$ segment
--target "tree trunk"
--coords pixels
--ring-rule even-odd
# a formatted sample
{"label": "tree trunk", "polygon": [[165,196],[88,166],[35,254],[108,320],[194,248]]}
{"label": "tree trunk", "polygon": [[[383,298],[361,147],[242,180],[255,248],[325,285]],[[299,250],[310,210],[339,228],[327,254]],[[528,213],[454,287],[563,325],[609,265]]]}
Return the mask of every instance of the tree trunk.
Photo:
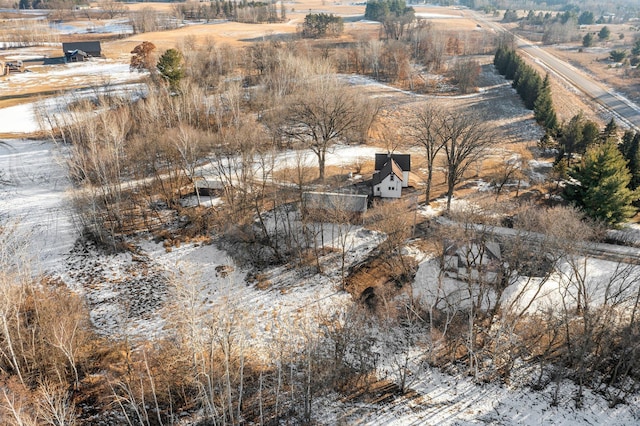
{"label": "tree trunk", "polygon": [[425,196],[425,200],[427,207],[430,203],[430,195],[432,179],[432,167],[429,167],[428,172],[426,185]]}
{"label": "tree trunk", "polygon": [[326,153],[322,152],[318,154],[319,168],[319,180],[324,183],[325,175],[325,154]]}

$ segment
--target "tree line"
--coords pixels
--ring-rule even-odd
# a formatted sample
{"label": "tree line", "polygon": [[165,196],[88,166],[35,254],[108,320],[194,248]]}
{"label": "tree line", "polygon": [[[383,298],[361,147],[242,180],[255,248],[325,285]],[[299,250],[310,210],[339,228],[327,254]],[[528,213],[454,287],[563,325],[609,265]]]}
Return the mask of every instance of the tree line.
{"label": "tree line", "polygon": [[494,64],[499,73],[505,76],[506,79],[514,81],[512,84],[522,99],[526,107],[534,111],[534,116],[537,122],[547,131],[554,132],[558,123],[557,117],[553,107],[549,77],[547,74],[543,80],[534,69],[523,61],[512,47],[499,46],[494,56]]}

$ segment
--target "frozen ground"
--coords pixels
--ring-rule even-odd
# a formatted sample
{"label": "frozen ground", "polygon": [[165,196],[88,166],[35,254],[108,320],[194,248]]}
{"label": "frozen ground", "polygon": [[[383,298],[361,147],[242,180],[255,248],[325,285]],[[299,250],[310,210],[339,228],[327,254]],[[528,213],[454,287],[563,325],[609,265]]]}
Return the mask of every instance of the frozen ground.
{"label": "frozen ground", "polygon": [[640,421],[639,399],[634,396],[627,405],[619,405],[611,410],[604,399],[589,391],[584,392],[584,409],[576,409],[573,397],[577,389],[570,381],[561,383],[557,407],[551,406],[554,387],[550,386],[537,393],[528,388],[496,384],[475,384],[466,377],[448,375],[428,368],[412,387],[417,393],[396,400],[384,405],[364,403],[344,403],[334,396],[322,399],[317,419],[322,424],[345,424],[363,426],[445,425],[452,426],[469,426],[473,425],[536,426],[544,425],[569,426],[595,425],[622,426],[638,425]]}
{"label": "frozen ground", "polygon": [[96,59],[88,62],[29,67],[30,72],[12,74],[8,77],[0,79],[0,98],[9,97],[16,92],[17,88],[21,91],[32,89],[38,91],[45,87],[81,86],[90,88],[79,89],[43,100],[19,104],[14,106],[0,109],[0,134],[28,134],[41,130],[36,115],[36,109],[43,105],[50,112],[56,112],[70,101],[92,96],[102,95],[107,93],[135,98],[144,88],[135,82],[139,81],[144,74],[130,72],[128,64],[104,59]]}
{"label": "frozen ground", "polygon": [[[86,296],[94,323],[101,332],[118,337],[127,336],[132,339],[153,339],[164,335],[167,325],[165,308],[169,297],[175,300],[176,282],[181,283],[183,292],[196,291],[204,309],[214,310],[231,303],[246,316],[246,337],[254,348],[259,349],[277,335],[280,325],[307,319],[315,313],[335,309],[351,303],[350,295],[338,290],[338,268],[330,268],[326,275],[305,276],[295,269],[279,267],[265,271],[262,288],[247,280],[247,271],[237,266],[228,254],[214,245],[188,244],[168,249],[145,238],[136,242],[139,252],[110,255],[74,243],[78,235],[72,223],[66,195],[69,185],[59,160],[57,148],[49,142],[10,140],[0,148],[0,169],[3,173],[1,212],[3,216],[21,220],[20,227],[31,243],[32,253],[43,270],[63,278],[73,288]],[[525,387],[492,384],[478,385],[465,376],[452,376],[427,368],[411,379],[414,394],[381,404],[341,401],[337,395],[327,395],[317,400],[316,419],[319,424],[388,425],[464,425],[483,424],[506,425],[631,425],[640,422],[637,399],[610,410],[603,398],[587,391],[584,410],[575,409],[572,397],[575,391],[571,383],[562,383],[559,406],[550,407],[552,389],[534,392]],[[380,235],[355,226],[351,231],[351,262],[361,259],[380,241]],[[422,266],[414,283],[418,290],[434,278]],[[601,260],[592,266],[598,270],[610,269]],[[330,241],[330,232],[327,228],[326,241]]]}
{"label": "frozen ground", "polygon": [[17,230],[30,245],[29,253],[36,271],[46,271],[57,268],[73,244],[78,235],[71,216],[71,208],[66,194],[70,187],[60,150],[50,142],[16,139],[3,141],[0,145],[0,220],[16,224]]}

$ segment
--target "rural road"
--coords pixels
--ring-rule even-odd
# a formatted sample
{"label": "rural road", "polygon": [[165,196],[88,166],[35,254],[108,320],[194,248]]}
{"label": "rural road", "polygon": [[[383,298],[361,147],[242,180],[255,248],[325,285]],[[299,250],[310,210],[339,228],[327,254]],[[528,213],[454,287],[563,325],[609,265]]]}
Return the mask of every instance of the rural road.
{"label": "rural road", "polygon": [[[626,125],[635,130],[640,130],[640,107],[630,100],[612,90],[566,62],[557,58],[542,47],[531,43],[519,37],[514,35],[519,49],[552,74],[568,83],[602,106],[614,115],[617,121]],[[471,13],[476,20],[500,33],[500,32],[510,32],[497,23],[486,20],[476,12]]]}

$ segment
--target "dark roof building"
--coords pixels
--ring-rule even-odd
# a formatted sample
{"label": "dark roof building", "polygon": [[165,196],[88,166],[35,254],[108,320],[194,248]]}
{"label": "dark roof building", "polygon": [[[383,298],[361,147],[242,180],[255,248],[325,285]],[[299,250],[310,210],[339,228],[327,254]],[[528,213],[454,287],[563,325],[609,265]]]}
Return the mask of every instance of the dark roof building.
{"label": "dark roof building", "polygon": [[375,153],[375,170],[380,171],[390,159],[393,160],[402,171],[407,172],[411,171],[411,158],[410,154],[395,154],[379,153]]}
{"label": "dark roof building", "polygon": [[81,52],[85,55],[87,55],[82,57],[101,57],[101,45],[99,41],[88,41],[84,42],[71,42],[62,44],[63,51],[67,60],[70,60],[72,55]]}
{"label": "dark roof building", "polygon": [[306,208],[309,209],[335,210],[348,212],[363,213],[367,211],[368,203],[368,196],[363,194],[336,193],[322,192],[304,192],[302,198]]}
{"label": "dark roof building", "polygon": [[[403,170],[395,160],[391,159],[392,160],[388,161],[379,169],[376,168],[377,173],[374,173],[373,178],[372,184],[375,186],[382,182],[385,178],[391,174],[394,174],[399,180],[403,180]],[[376,154],[376,163],[377,159],[378,154]]]}

